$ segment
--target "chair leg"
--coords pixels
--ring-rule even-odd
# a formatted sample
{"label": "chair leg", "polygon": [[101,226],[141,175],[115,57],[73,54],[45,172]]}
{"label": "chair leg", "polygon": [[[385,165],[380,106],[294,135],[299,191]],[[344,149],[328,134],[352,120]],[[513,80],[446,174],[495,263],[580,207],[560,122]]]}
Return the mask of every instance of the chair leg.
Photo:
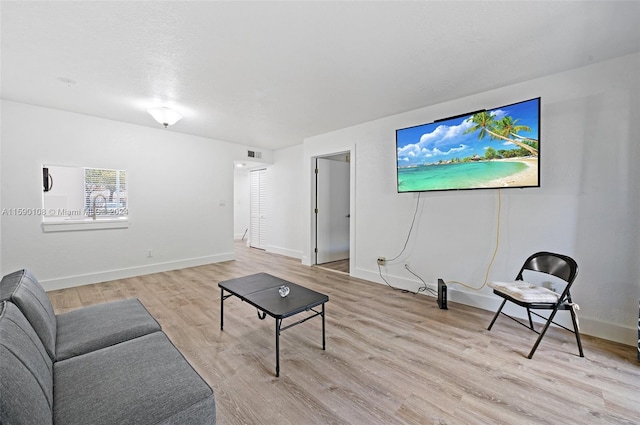
{"label": "chair leg", "polygon": [[554,317],[558,310],[557,309],[557,305],[556,307],[551,313],[537,339],[535,343],[528,356],[530,360],[533,356],[537,348],[545,334],[552,322]]}
{"label": "chair leg", "polygon": [[581,342],[579,329],[577,321],[576,314],[573,309],[569,309],[570,312],[576,337],[577,344],[579,349],[579,353],[580,357],[584,357],[583,350]]}
{"label": "chair leg", "polygon": [[497,318],[501,312],[507,300],[505,298],[494,316],[488,328],[489,332],[490,331]]}
{"label": "chair leg", "polygon": [[529,322],[529,327],[531,330],[535,330],[534,327],[533,323],[530,309],[528,307],[526,308]]}

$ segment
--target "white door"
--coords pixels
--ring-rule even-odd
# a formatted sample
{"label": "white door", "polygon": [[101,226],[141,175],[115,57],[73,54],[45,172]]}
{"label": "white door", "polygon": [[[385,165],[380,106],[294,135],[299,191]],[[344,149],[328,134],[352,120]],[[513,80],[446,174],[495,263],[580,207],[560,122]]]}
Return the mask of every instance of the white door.
{"label": "white door", "polygon": [[349,258],[350,226],[350,162],[317,158],[316,187],[316,265]]}
{"label": "white door", "polygon": [[259,170],[252,170],[250,173],[250,234],[249,238],[250,246],[256,248],[265,249],[266,243],[266,168]]}

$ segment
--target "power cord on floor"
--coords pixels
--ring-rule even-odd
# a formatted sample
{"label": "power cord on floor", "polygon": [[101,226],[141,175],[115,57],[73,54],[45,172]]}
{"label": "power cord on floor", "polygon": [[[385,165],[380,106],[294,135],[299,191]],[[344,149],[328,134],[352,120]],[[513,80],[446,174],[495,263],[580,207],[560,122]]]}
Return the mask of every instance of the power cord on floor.
{"label": "power cord on floor", "polygon": [[427,286],[427,284],[421,277],[411,270],[408,264],[404,264],[405,268],[408,271],[420,280],[423,284],[423,286],[419,288],[418,289],[415,293],[425,292],[429,292],[431,294],[437,297],[437,292],[431,288]]}
{"label": "power cord on floor", "polygon": [[[499,249],[502,204],[501,197],[501,189],[498,189],[498,208],[495,247],[491,259],[487,267],[484,280],[481,286],[477,287],[474,287],[466,283],[454,280],[445,281],[448,284],[457,284],[472,290],[480,290],[486,286],[489,274]],[[408,264],[405,264],[405,269],[418,278],[424,284],[415,292],[394,287],[383,276],[380,264],[378,264],[379,275],[386,284],[393,289],[401,291],[405,293],[412,293],[417,294],[421,292],[428,292],[436,296],[438,295],[433,289],[429,288],[423,279],[409,268]],[[401,252],[395,257],[385,262],[391,262],[397,260],[405,251],[411,236],[415,222],[420,203],[420,197],[421,193],[419,191],[416,207],[408,234]]]}
{"label": "power cord on floor", "polygon": [[[379,274],[382,280],[392,289],[400,291],[404,293],[410,293],[417,294],[421,292],[429,292],[437,296],[437,295],[433,289],[429,288],[424,280],[409,268],[408,264],[405,263],[405,269],[418,278],[423,284],[423,286],[417,289],[415,292],[399,288],[393,286],[387,281],[383,275],[380,263],[378,263]],[[402,249],[398,255],[391,259],[385,261],[385,263],[389,263],[394,261],[401,257],[405,251],[408,245],[416,220],[417,214],[419,210],[421,197],[421,192],[418,192],[418,196],[412,220],[408,234]]]}
{"label": "power cord on floor", "polygon": [[423,286],[419,288],[414,292],[409,290],[398,288],[391,285],[385,278],[382,273],[382,269],[378,263],[379,274],[381,278],[391,289],[399,291],[403,293],[411,293],[415,295],[421,292],[428,292],[437,297],[437,293],[433,289],[429,288],[424,280],[418,275],[411,270],[407,264],[404,265],[405,269],[418,278],[422,282]]}

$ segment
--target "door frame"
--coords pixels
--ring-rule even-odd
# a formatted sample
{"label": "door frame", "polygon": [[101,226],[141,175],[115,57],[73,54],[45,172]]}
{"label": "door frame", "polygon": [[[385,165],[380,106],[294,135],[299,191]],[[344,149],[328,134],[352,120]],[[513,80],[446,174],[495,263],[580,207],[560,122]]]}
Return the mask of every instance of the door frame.
{"label": "door frame", "polygon": [[309,236],[306,255],[303,256],[303,264],[308,265],[315,265],[316,261],[315,251],[316,241],[315,215],[314,211],[316,203],[316,191],[315,168],[316,158],[320,158],[333,156],[341,154],[349,154],[350,158],[349,163],[349,206],[350,223],[349,230],[349,275],[351,275],[355,269],[356,241],[355,235],[356,221],[355,196],[356,169],[355,164],[355,144],[341,149],[335,149],[324,152],[320,152],[307,156],[306,164],[308,168],[309,187],[310,191],[308,201],[308,236]]}
{"label": "door frame", "polygon": [[[318,235],[319,225],[320,222],[327,222],[324,220],[319,220],[321,213],[324,218],[330,217],[337,218],[333,216],[331,212],[334,205],[344,199],[340,196],[336,197],[340,190],[345,188],[345,186],[334,188],[331,181],[327,187],[320,184],[320,180],[327,182],[327,177],[320,179],[321,176],[328,172],[333,173],[332,168],[334,163],[340,163],[339,167],[347,166],[347,183],[346,187],[347,203],[347,216],[338,219],[348,219],[347,232],[341,234],[347,241],[347,248],[349,247],[350,231],[350,216],[349,212],[350,208],[350,190],[349,186],[350,178],[350,155],[348,151],[337,155],[325,156],[315,158],[315,167],[317,171],[315,173],[315,206],[314,210],[315,216],[315,237],[316,245],[314,249],[314,265],[323,264],[330,261],[324,261],[320,264],[318,260],[320,251],[318,246],[320,239]],[[328,199],[331,206],[329,209],[326,205],[318,205],[320,198],[319,193],[327,193],[327,188],[329,191]],[[319,165],[320,160],[326,160],[325,164],[321,168]],[[342,196],[346,193],[342,191]],[[333,232],[330,228],[328,232]],[[348,252],[346,257],[349,258]],[[328,168],[324,169],[325,165]]]}

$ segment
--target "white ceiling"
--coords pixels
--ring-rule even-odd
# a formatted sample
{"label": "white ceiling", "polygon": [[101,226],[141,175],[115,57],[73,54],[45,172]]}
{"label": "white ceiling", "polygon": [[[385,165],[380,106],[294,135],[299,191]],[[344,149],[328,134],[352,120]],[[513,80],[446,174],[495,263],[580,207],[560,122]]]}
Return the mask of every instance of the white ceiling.
{"label": "white ceiling", "polygon": [[339,2],[89,1],[1,1],[1,98],[158,128],[145,109],[158,104],[172,106],[185,117],[167,131],[175,131],[267,149],[277,149],[302,143],[303,138],[577,67],[640,51],[640,1],[552,2],[441,1],[385,2],[343,1]]}

